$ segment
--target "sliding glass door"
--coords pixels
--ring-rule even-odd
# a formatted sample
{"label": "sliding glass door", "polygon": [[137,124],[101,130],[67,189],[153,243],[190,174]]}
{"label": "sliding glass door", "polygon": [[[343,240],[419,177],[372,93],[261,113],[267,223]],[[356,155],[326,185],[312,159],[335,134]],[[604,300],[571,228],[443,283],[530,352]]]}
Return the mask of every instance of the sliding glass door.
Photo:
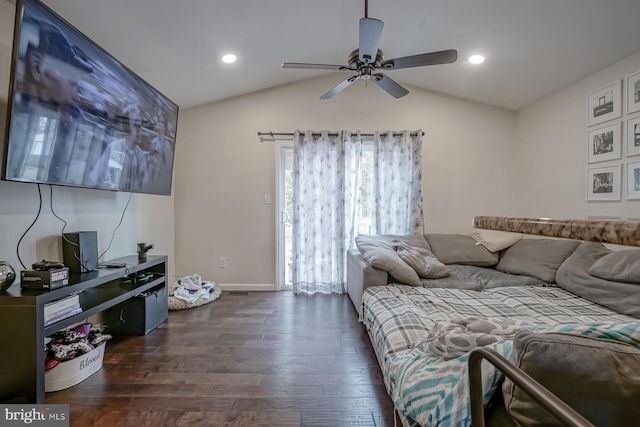
{"label": "sliding glass door", "polygon": [[292,258],[292,221],[293,167],[293,143],[290,141],[276,143],[277,199],[277,254],[277,281],[276,285],[278,290],[292,290],[292,272],[291,268]]}

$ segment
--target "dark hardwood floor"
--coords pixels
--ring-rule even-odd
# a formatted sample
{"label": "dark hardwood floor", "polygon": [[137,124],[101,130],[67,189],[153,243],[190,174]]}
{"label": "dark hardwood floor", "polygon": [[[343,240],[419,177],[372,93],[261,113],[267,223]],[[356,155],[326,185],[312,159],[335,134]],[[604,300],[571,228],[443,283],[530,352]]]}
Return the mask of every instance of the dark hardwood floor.
{"label": "dark hardwood floor", "polygon": [[385,390],[377,361],[364,327],[357,320],[357,314],[347,295],[294,295],[290,292],[249,292],[246,296],[224,292],[219,300],[194,309],[170,312],[168,321],[146,336],[116,337],[108,342],[102,369],[82,383],[63,391],[47,394],[47,403],[66,403],[70,405],[72,426],[270,426],[278,427],[301,426],[393,426],[393,405]]}

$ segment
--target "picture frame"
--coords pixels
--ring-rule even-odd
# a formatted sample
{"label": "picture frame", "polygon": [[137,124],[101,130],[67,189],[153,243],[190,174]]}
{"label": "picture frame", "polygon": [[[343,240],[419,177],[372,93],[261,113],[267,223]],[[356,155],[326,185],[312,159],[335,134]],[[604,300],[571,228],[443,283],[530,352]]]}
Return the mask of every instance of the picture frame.
{"label": "picture frame", "polygon": [[617,81],[604,87],[592,92],[587,95],[587,119],[588,126],[592,126],[612,120],[621,117],[621,82]]}
{"label": "picture frame", "polygon": [[627,119],[626,140],[626,155],[631,156],[640,155],[640,116],[631,119]]}
{"label": "picture frame", "polygon": [[587,131],[587,135],[588,163],[593,163],[618,159],[622,158],[621,141],[621,135],[622,127],[620,121],[613,124],[592,129]]}
{"label": "picture frame", "polygon": [[619,201],[621,196],[621,170],[620,165],[614,165],[605,167],[591,168],[587,169],[587,201]]}
{"label": "picture frame", "polygon": [[629,114],[640,111],[640,71],[626,77],[626,87],[627,109],[627,114]]}
{"label": "picture frame", "polygon": [[640,161],[627,164],[627,169],[626,176],[627,200],[640,200]]}

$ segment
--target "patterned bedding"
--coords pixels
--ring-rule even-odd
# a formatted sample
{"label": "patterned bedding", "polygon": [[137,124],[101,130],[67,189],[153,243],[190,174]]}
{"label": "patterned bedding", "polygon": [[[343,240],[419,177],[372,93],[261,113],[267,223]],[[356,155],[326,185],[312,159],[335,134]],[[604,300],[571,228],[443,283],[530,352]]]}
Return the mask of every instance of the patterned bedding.
{"label": "patterned bedding", "polygon": [[[562,324],[609,323],[621,323],[638,322],[633,318],[619,314],[556,287],[510,287],[491,289],[482,292],[452,289],[432,289],[412,287],[403,285],[372,286],[365,290],[360,318],[367,329],[383,373],[386,388],[405,423],[410,418],[425,426],[468,425],[468,401],[458,397],[467,395],[468,381],[466,377],[467,355],[451,360],[443,360],[421,350],[421,346],[430,330],[436,323],[473,317],[480,318],[503,318],[521,321],[533,329]],[[419,374],[424,377],[425,373],[434,377],[444,378],[445,384],[440,380],[441,390],[428,398],[424,396],[423,384],[410,381]],[[485,398],[489,399],[500,379],[496,371],[488,366],[483,371]],[[489,346],[508,358],[511,350],[511,341],[505,341]],[[451,418],[451,413],[456,413],[458,418]]]}

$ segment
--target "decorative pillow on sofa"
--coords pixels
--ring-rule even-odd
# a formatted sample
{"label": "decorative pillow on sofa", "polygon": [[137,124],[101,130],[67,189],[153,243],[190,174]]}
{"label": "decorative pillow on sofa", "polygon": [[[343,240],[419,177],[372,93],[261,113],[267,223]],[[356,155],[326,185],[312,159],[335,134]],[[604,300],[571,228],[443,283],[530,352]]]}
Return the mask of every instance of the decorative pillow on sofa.
{"label": "decorative pillow on sofa", "polygon": [[589,270],[589,274],[602,279],[621,282],[640,284],[640,249],[627,249],[612,252],[596,261]]}
{"label": "decorative pillow on sofa", "polygon": [[640,289],[637,284],[617,282],[604,280],[589,274],[590,269],[596,261],[613,252],[600,243],[594,242],[582,242],[576,250],[560,267],[557,272],[556,281],[558,286],[576,295],[620,313],[640,318]]}
{"label": "decorative pillow on sofa", "polygon": [[504,251],[495,269],[507,273],[525,275],[535,277],[548,283],[554,283],[556,278],[556,273],[561,264],[573,253],[580,244],[580,241],[546,239],[524,239],[519,241]]}
{"label": "decorative pillow on sofa", "polygon": [[492,253],[483,246],[480,245],[476,246],[476,242],[471,236],[456,234],[427,234],[425,237],[433,253],[439,261],[445,264],[449,264],[472,265],[482,267],[490,267],[498,264],[498,255]]}
{"label": "decorative pillow on sofa", "polygon": [[414,286],[422,286],[417,272],[399,257],[392,245],[393,239],[408,242],[412,246],[419,247],[422,241],[422,246],[428,249],[428,245],[423,236],[361,235],[356,236],[356,245],[363,257],[371,266],[388,272],[398,282]]}
{"label": "decorative pillow on sofa", "polygon": [[[640,349],[631,345],[615,341],[562,334],[548,333],[539,334],[527,331],[517,333],[513,343],[512,362],[555,395],[595,425],[602,426],[621,426],[637,425],[640,415],[640,362]],[[534,426],[561,425],[558,421],[508,379],[503,384],[504,401],[507,411],[519,425]]]}
{"label": "decorative pillow on sofa", "polygon": [[416,271],[419,277],[429,279],[435,279],[449,276],[450,273],[448,268],[436,258],[434,254],[427,249],[416,247],[412,247],[403,242],[395,242],[393,246],[400,258]]}
{"label": "decorative pillow on sofa", "polygon": [[493,230],[481,229],[473,229],[471,236],[476,242],[476,245],[482,245],[491,252],[497,252],[511,246],[523,238],[523,234],[516,233]]}

